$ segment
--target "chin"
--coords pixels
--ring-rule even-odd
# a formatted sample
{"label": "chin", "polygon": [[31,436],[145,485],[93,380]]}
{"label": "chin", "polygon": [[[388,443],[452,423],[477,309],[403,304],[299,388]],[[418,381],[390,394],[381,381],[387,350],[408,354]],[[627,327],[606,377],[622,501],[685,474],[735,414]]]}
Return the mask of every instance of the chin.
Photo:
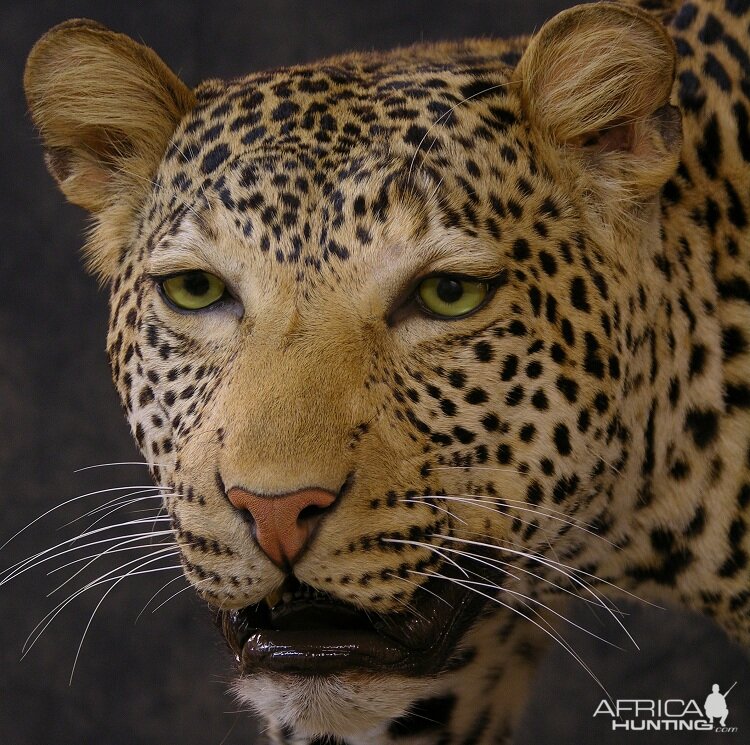
{"label": "chin", "polygon": [[292,728],[296,734],[308,737],[358,738],[363,742],[375,742],[388,722],[404,714],[412,700],[432,694],[439,684],[434,680],[419,680],[402,676],[349,672],[344,674],[323,676],[308,676],[274,673],[263,673],[244,676],[233,684],[232,689],[240,703],[249,707],[264,720],[281,728]]}

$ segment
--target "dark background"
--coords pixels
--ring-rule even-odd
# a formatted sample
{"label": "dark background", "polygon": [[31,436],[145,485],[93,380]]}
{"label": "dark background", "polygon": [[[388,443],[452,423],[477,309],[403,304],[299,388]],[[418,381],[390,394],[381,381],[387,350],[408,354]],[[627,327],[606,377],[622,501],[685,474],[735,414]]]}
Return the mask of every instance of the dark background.
{"label": "dark background", "polygon": [[[40,513],[62,501],[91,490],[147,482],[144,468],[110,467],[74,474],[75,469],[99,463],[138,460],[111,385],[105,358],[106,296],[81,269],[77,256],[86,224],[83,212],[64,203],[44,169],[39,144],[27,118],[20,84],[24,59],[34,41],[49,27],[68,17],[89,16],[151,45],[188,83],[308,60],[350,49],[385,48],[414,41],[529,32],[569,3],[562,0],[372,0],[324,2],[297,0],[120,3],[108,2],[6,2],[0,4],[2,131],[0,153],[0,543]],[[134,623],[145,602],[171,574],[133,579],[120,585],[100,607],[82,650],[72,685],[67,683],[79,641],[101,589],[77,601],[53,623],[25,660],[19,661],[24,638],[56,602],[45,594],[56,585],[40,568],[0,589],[0,743],[7,745],[127,744],[234,745],[259,742],[252,721],[225,692],[231,663],[204,609],[188,590]],[[696,697],[701,703],[715,681],[724,689],[739,681],[729,700],[729,723],[740,727],[739,735],[723,735],[727,741],[750,743],[750,663],[704,620],[632,605],[627,623],[643,651],[620,651],[579,636],[570,638],[615,697]],[[717,740],[717,735],[610,735],[606,722],[591,717],[602,695],[585,672],[560,649],[547,657],[518,736],[518,745],[585,745],[589,743],[699,743]],[[65,510],[33,525],[0,553],[0,569],[73,534],[59,528],[85,509]],[[600,623],[584,610],[575,619],[592,627]],[[103,502],[104,496],[86,499],[87,510]],[[185,586],[179,579],[163,597]]]}

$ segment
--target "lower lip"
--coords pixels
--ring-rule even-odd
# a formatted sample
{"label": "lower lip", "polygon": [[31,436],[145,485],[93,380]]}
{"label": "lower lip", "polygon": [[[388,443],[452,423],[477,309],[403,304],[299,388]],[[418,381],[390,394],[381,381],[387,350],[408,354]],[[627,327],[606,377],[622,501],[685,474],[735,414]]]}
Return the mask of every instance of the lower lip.
{"label": "lower lip", "polygon": [[324,675],[340,673],[347,670],[372,671],[395,670],[409,665],[410,652],[373,632],[346,630],[293,630],[255,630],[243,646],[241,660],[242,673],[249,674],[265,671],[303,675]]}

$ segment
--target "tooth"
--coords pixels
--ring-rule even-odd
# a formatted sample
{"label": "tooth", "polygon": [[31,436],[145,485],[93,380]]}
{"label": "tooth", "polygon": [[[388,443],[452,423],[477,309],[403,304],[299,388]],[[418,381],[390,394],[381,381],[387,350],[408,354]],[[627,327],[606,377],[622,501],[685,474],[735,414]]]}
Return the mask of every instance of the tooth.
{"label": "tooth", "polygon": [[264,600],[270,609],[276,606],[282,598],[282,594],[278,588],[269,593]]}
{"label": "tooth", "polygon": [[282,594],[281,598],[284,603],[290,603],[293,599],[293,595],[292,593],[287,591]]}

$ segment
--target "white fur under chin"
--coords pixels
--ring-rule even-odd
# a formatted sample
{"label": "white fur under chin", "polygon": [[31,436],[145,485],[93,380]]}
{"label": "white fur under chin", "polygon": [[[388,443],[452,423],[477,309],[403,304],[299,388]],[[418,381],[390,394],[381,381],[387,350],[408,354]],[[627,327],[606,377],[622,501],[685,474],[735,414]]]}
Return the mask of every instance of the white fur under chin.
{"label": "white fur under chin", "polygon": [[261,717],[290,727],[298,734],[306,737],[329,736],[361,739],[367,742],[387,725],[390,720],[404,714],[411,702],[431,694],[436,683],[428,679],[420,680],[398,676],[353,675],[318,677],[305,677],[283,674],[260,674],[240,679],[233,684],[232,690],[242,704],[249,705]]}

